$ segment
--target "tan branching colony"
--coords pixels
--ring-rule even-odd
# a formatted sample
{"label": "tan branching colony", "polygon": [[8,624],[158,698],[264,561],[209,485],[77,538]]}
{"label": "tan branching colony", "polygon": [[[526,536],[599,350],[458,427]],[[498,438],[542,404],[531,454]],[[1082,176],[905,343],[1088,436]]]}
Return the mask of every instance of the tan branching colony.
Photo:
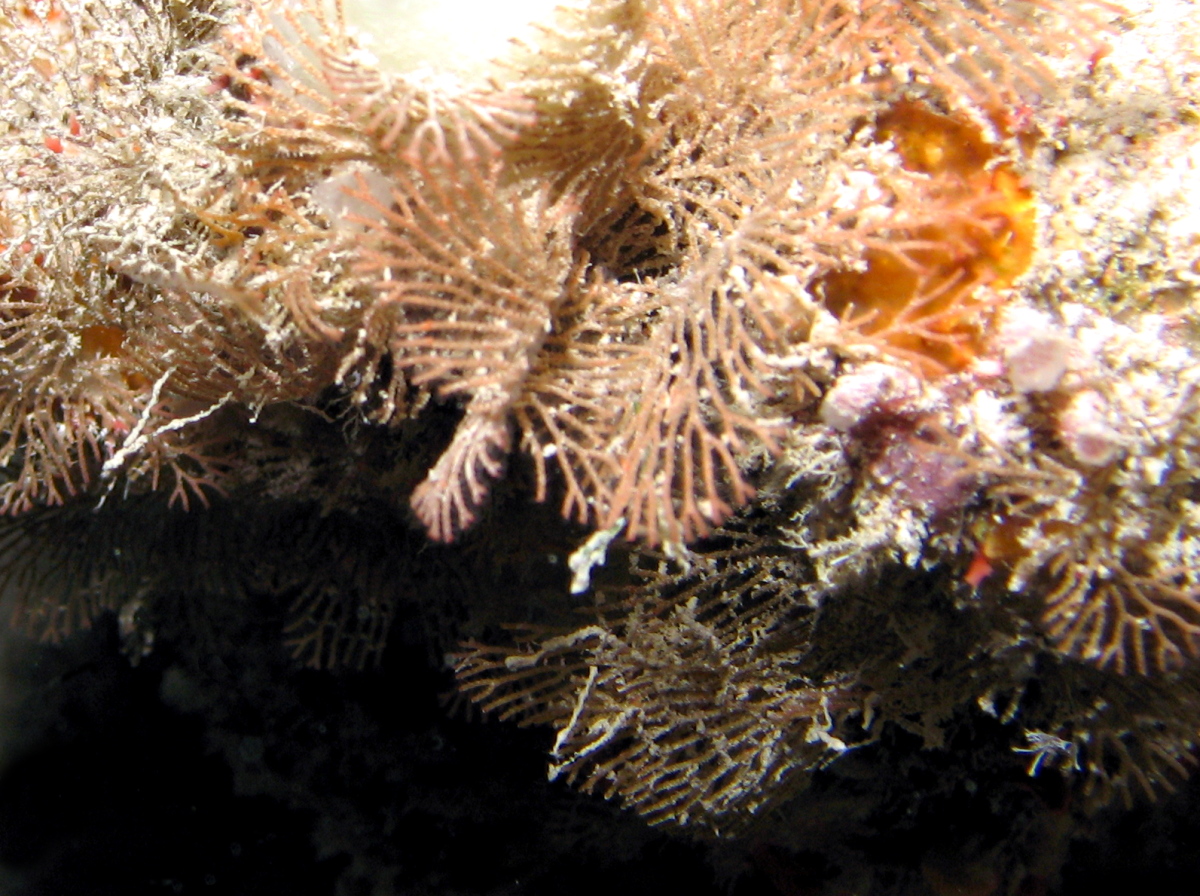
{"label": "tan branching colony", "polygon": [[462,691],[487,709],[528,724],[551,724],[556,730],[550,774],[629,805],[653,822],[671,819],[730,831],[795,787],[797,776],[848,749],[833,733],[834,721],[854,705],[853,684],[807,680],[801,670],[814,609],[804,601],[801,583],[809,571],[783,560],[765,564],[751,532],[727,531],[721,549],[696,558],[689,575],[676,579],[663,570],[645,569],[646,582],[630,600],[605,609],[605,619],[567,634],[538,634],[528,648],[515,652],[475,645],[455,660]]}

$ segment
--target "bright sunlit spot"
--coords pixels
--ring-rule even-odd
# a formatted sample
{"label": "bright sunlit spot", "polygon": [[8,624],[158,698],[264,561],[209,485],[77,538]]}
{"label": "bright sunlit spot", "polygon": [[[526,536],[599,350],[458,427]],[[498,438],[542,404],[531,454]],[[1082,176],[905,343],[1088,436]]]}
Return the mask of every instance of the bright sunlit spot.
{"label": "bright sunlit spot", "polygon": [[452,70],[465,75],[477,75],[485,71],[489,62],[503,56],[509,49],[513,38],[531,39],[537,35],[531,24],[549,19],[553,10],[563,0],[344,0],[347,22],[371,37],[370,47],[385,67],[397,71],[406,71],[428,66],[441,70]]}

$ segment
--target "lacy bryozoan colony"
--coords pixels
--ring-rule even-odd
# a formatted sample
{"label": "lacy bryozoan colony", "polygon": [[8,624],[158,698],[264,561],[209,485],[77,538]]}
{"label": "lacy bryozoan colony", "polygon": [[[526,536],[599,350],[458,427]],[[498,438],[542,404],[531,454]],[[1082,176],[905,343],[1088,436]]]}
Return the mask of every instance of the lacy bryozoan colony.
{"label": "lacy bryozoan colony", "polygon": [[[1200,389],[1196,310],[1200,269],[1197,9],[1188,1],[1115,5],[1071,0],[760,0],[581,0],[564,4],[491,63],[381,67],[404,34],[370,39],[322,0],[140,4],[5,1],[0,16],[3,193],[0,197],[0,500],[7,597],[34,630],[61,635],[103,609],[144,608],[165,588],[150,550],[65,553],[56,536],[96,508],[113,520],[158,501],[186,520],[232,507],[303,508],[323,520],[393,513],[391,550],[340,535],[336,575],[268,553],[225,562],[228,590],[299,592],[292,629],[299,657],[318,666],[370,660],[383,644],[395,595],[419,589],[426,539],[479,552],[500,529],[522,530],[536,501],[556,505],[572,534],[577,587],[595,607],[586,623],[532,631],[510,647],[468,642],[453,658],[461,692],[501,716],[553,727],[551,773],[625,802],[649,818],[735,833],[806,788],[807,774],[900,728],[938,748],[954,720],[975,711],[997,720],[1030,774],[1061,773],[1096,805],[1118,792],[1155,793],[1186,776],[1200,722]],[[209,534],[203,550],[227,557],[229,540]],[[545,612],[569,616],[565,584]],[[299,528],[323,545],[325,522]]]}

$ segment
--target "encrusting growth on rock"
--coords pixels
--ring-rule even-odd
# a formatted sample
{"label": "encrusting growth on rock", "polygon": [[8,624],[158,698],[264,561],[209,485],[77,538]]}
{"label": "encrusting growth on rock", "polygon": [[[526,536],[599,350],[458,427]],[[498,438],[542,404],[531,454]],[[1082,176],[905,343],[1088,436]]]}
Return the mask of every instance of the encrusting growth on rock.
{"label": "encrusting growth on rock", "polygon": [[[312,395],[321,345],[282,344],[268,321],[249,317],[230,305],[236,282],[253,276],[249,264],[225,278],[215,272],[226,260],[188,207],[230,171],[230,161],[212,141],[213,116],[204,98],[200,59],[164,13],[17,3],[4,7],[5,80],[0,93],[6,131],[0,149],[8,175],[0,209],[4,264],[0,313],[0,460],[8,472],[0,484],[0,507],[12,513],[63,502],[81,493],[112,489],[120,481],[167,488],[184,507],[219,484],[231,463],[223,455],[224,433],[208,424],[230,402],[253,407]],[[216,30],[216,18],[200,12],[187,24],[193,41]]]}
{"label": "encrusting growth on rock", "polygon": [[[1081,774],[1089,794],[1102,801],[1132,785],[1150,793],[1185,775],[1195,734],[1194,668],[1200,592],[1194,579],[1195,357],[1188,327],[1195,299],[1134,318],[1114,317],[1046,287],[1061,259],[1043,243],[1040,223],[1056,213],[1039,168],[1050,108],[1072,108],[1052,87],[1064,59],[1042,49],[981,55],[964,66],[937,52],[956,28],[999,28],[1020,5],[973,8],[957,23],[953,4],[935,14],[909,9],[870,45],[912,78],[892,85],[869,65],[855,98],[874,119],[873,144],[851,128],[824,165],[837,189],[822,226],[806,231],[809,266],[772,256],[761,274],[742,261],[738,276],[792,302],[760,332],[786,334],[769,348],[803,382],[779,406],[792,416],[785,435],[776,432],[774,474],[760,478],[757,506],[792,508],[792,520],[758,542],[765,554],[740,563],[746,575],[786,578],[791,595],[768,620],[737,616],[736,635],[764,639],[745,656],[721,651],[726,635],[702,622],[711,614],[743,613],[742,592],[709,567],[709,541],[682,555],[674,575],[635,585],[630,598],[601,589],[593,625],[537,636],[508,651],[473,644],[456,660],[463,691],[506,716],[556,727],[552,770],[631,805],[652,820],[668,819],[726,832],[803,786],[795,776],[876,738],[889,724],[916,725],[928,746],[947,707],[1008,703],[1001,716],[1038,739],[1038,715],[1054,716],[1073,758],[1046,765]],[[960,598],[997,628],[987,649],[963,632],[945,632],[938,651],[982,650],[939,698],[942,662],[906,674],[862,664],[844,632],[864,589],[893,593],[884,583],[895,568],[960,571],[971,596]],[[1067,681],[1075,660],[1115,674],[1112,693],[1075,708],[1029,694],[1033,656],[1043,650],[1058,658]],[[796,700],[795,716],[759,706],[724,678],[769,661],[784,667],[779,688],[763,684],[761,699]],[[1138,711],[1118,681],[1129,672],[1161,681],[1167,727],[1128,721]],[[784,759],[766,797],[762,781],[745,790],[733,770],[763,768],[750,743]],[[716,676],[702,698],[672,695],[695,661]],[[781,653],[768,646],[778,625],[798,640]],[[793,145],[820,146],[821,139],[796,125]],[[828,83],[819,82],[789,108],[820,100]],[[995,32],[980,44],[994,49],[1006,41]],[[792,629],[791,614],[806,618],[804,635]],[[804,402],[805,385],[821,398],[816,408]],[[1028,46],[1047,33],[1037,17]],[[747,710],[769,733],[744,725]],[[701,644],[717,652],[693,660]]]}

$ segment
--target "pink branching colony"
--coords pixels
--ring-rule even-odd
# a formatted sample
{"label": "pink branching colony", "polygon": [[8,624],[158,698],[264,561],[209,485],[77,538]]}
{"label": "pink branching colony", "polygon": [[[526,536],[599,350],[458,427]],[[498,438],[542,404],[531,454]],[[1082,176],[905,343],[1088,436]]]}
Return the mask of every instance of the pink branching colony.
{"label": "pink branching colony", "polygon": [[[680,544],[702,535],[753,494],[745,469],[754,451],[771,449],[810,396],[797,354],[811,320],[810,283],[855,261],[869,245],[903,256],[920,226],[951,209],[888,205],[896,196],[847,197],[847,154],[858,124],[894,86],[887,72],[902,71],[933,86],[950,105],[1011,99],[1047,77],[1032,52],[1005,35],[1032,10],[1000,4],[951,4],[934,16],[920,3],[765,2],[748,11],[740,3],[608,1],[562,11],[540,47],[515,58],[491,83],[462,86],[431,74],[383,75],[357,54],[335,11],[319,1],[291,7],[257,3],[228,35],[226,80],[234,85],[236,147],[258,161],[285,156],[291,168],[323,173],[349,163],[363,166],[343,187],[356,206],[345,218],[350,269],[364,291],[362,319],[337,331],[357,338],[340,371],[376,371],[383,355],[411,389],[460,403],[464,414],[449,445],[413,493],[412,506],[432,538],[447,542],[471,524],[514,444],[534,462],[538,500],[559,489],[564,515],[603,529],[624,522],[628,538]],[[302,303],[298,319],[320,321],[322,312]],[[953,51],[969,38],[977,49],[960,61]]]}

